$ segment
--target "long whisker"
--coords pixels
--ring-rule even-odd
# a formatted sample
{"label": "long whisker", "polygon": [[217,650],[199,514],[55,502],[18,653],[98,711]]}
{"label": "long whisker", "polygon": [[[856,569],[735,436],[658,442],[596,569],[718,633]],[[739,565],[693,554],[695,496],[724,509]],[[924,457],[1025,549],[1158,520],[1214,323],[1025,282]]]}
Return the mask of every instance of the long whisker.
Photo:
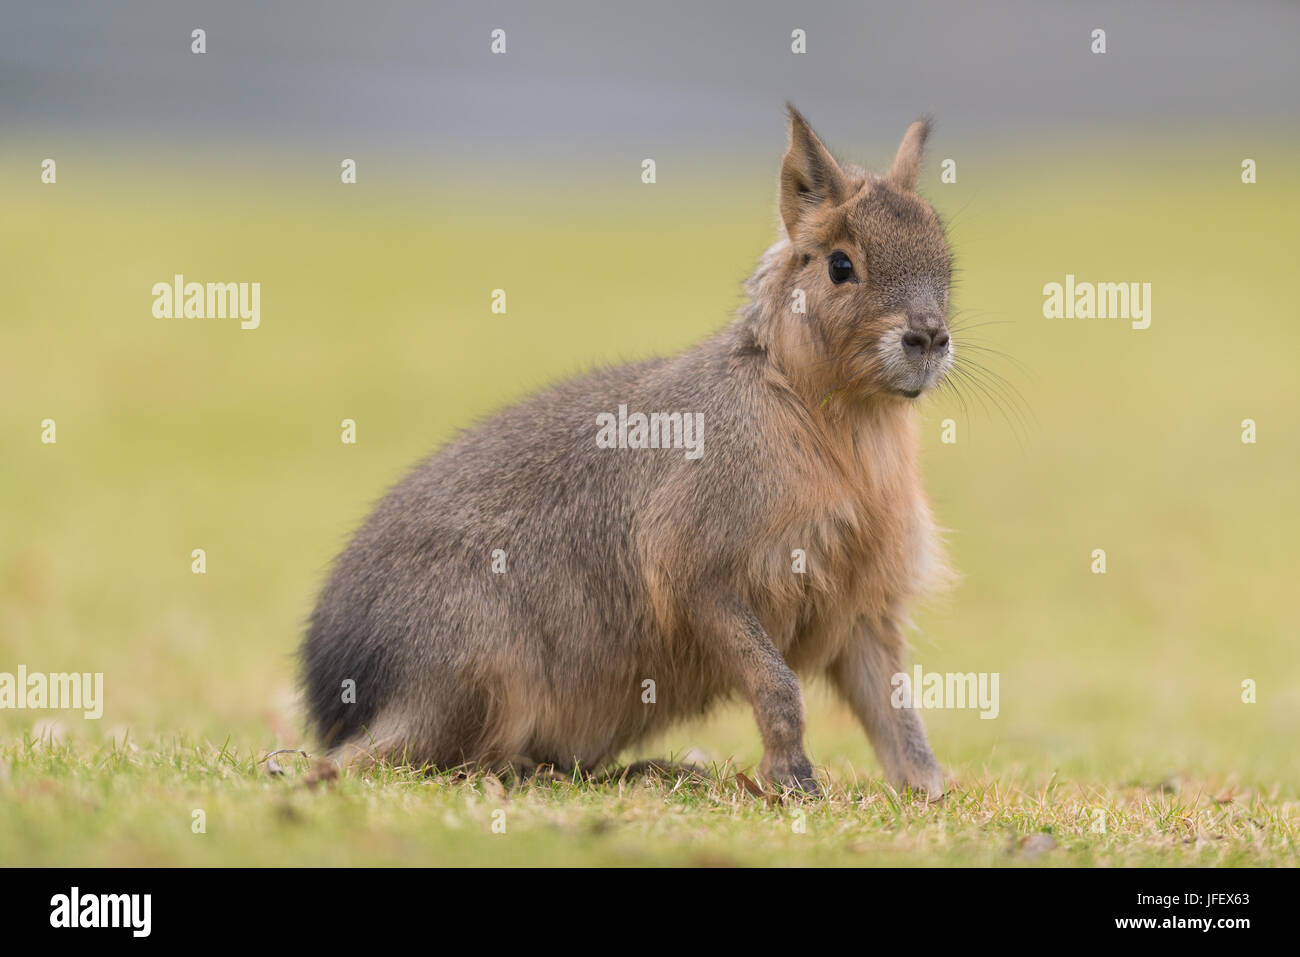
{"label": "long whisker", "polygon": [[1026,431],[1030,431],[1030,421],[1033,417],[1032,412],[1020,391],[1008,380],[996,372],[966,357],[963,370],[971,379],[989,392],[991,396],[996,396],[1004,406],[1004,410],[1009,411],[1015,415],[1020,424]]}
{"label": "long whisker", "polygon": [[[1018,387],[1003,375],[980,360],[990,356],[1011,362],[1020,374],[1027,375],[1027,371],[1018,361],[999,350],[980,343],[969,343],[961,332],[978,324],[972,323],[956,323],[949,326],[959,335],[954,335],[954,362],[948,373],[954,384],[954,393],[968,391],[985,410],[995,409],[1007,424],[1022,451],[1025,451],[1025,442],[1032,431],[1031,423],[1036,424],[1032,411]],[[993,320],[978,325],[994,324]]]}
{"label": "long whisker", "polygon": [[1002,350],[991,347],[979,342],[974,342],[964,338],[961,342],[961,348],[965,351],[975,350],[983,353],[987,353],[1014,364],[1027,375],[1030,374],[1028,368],[1017,358],[1011,354]]}

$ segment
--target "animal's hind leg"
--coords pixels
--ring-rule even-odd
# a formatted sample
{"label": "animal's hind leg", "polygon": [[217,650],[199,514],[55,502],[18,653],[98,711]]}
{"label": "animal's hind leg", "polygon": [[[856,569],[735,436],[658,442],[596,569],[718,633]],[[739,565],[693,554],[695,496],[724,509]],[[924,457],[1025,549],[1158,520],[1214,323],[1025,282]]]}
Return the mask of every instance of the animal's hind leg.
{"label": "animal's hind leg", "polygon": [[689,762],[682,762],[664,758],[658,759],[643,759],[624,766],[618,766],[604,770],[595,778],[602,783],[620,779],[648,776],[667,778],[675,778],[684,774],[688,776],[696,783],[708,783],[714,779],[712,771],[704,766]]}

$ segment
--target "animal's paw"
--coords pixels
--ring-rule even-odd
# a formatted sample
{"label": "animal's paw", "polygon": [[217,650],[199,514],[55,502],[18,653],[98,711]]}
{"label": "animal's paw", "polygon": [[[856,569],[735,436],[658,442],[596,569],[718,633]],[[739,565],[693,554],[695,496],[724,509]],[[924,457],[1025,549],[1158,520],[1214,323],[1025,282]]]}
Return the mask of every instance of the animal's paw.
{"label": "animal's paw", "polygon": [[923,796],[927,802],[935,802],[941,799],[945,794],[945,784],[942,770],[936,764],[925,767],[912,769],[899,781],[895,781],[895,787],[901,793],[905,790],[910,790],[918,797]]}
{"label": "animal's paw", "polygon": [[810,796],[817,796],[821,793],[814,777],[811,763],[806,756],[801,755],[784,761],[765,758],[759,774],[765,781],[780,789],[801,792]]}

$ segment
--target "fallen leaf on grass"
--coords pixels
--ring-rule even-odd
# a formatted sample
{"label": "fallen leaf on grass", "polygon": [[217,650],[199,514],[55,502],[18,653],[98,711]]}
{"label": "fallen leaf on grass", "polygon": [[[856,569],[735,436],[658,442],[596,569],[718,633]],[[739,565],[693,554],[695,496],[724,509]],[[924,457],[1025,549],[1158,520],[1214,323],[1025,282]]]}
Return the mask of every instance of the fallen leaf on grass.
{"label": "fallen leaf on grass", "polygon": [[783,805],[783,795],[767,792],[762,786],[742,772],[736,772],[736,779],[743,789],[752,796],[761,798],[768,806]]}

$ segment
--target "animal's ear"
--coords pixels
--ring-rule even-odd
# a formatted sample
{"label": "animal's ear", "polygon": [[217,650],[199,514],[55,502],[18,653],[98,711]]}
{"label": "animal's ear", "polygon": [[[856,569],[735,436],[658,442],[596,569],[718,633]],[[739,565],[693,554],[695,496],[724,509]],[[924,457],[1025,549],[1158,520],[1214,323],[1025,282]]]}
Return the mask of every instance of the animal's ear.
{"label": "animal's ear", "polygon": [[779,192],[779,209],[788,234],[793,237],[797,224],[809,210],[824,204],[835,205],[847,198],[847,182],[843,170],[800,113],[787,102],[790,141],[782,163]]}
{"label": "animal's ear", "polygon": [[910,191],[915,189],[919,178],[924,146],[930,131],[930,120],[924,117],[912,122],[903,138],[887,176],[889,181],[902,189]]}

